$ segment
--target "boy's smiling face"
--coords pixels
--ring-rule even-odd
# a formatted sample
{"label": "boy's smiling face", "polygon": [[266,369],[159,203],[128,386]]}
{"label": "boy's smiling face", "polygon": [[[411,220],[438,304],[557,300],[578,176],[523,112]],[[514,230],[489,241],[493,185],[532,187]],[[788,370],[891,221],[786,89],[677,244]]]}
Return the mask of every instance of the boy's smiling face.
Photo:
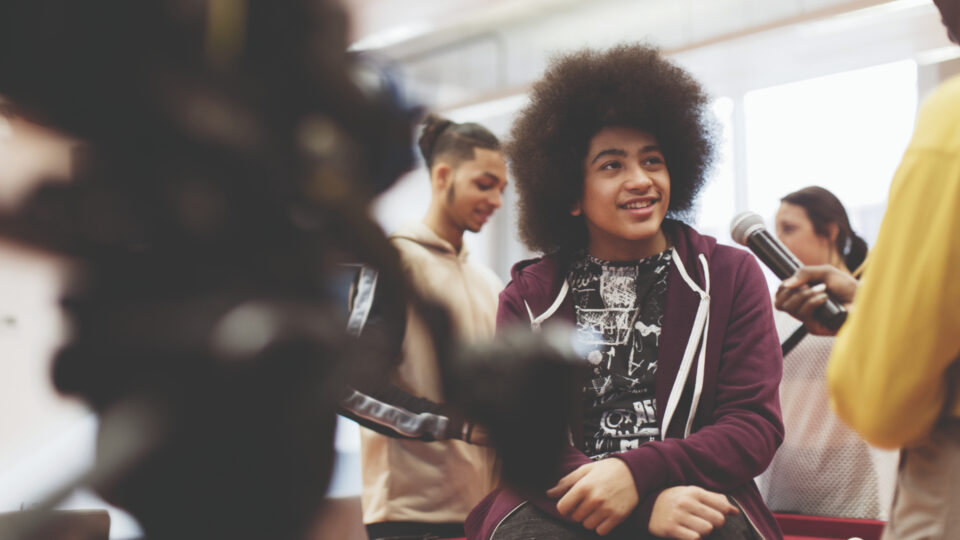
{"label": "boy's smiling face", "polygon": [[668,246],[661,226],[670,204],[670,179],[664,156],[656,138],[649,133],[626,127],[605,127],[591,139],[585,160],[583,196],[570,212],[576,216],[583,215],[588,231],[588,252],[595,257],[607,260],[628,260],[646,257],[663,251]]}

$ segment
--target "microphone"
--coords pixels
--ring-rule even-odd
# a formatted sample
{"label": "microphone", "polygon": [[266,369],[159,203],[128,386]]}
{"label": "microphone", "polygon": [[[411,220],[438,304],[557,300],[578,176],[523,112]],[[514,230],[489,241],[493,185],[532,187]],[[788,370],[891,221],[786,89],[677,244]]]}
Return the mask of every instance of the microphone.
{"label": "microphone", "polygon": [[[731,221],[731,236],[738,243],[748,248],[779,278],[783,280],[795,274],[802,264],[780,241],[765,228],[763,220],[759,215],[753,212],[748,211],[739,214]],[[814,312],[814,317],[825,327],[833,331],[838,330],[846,320],[847,312],[843,306],[829,297],[825,303]]]}

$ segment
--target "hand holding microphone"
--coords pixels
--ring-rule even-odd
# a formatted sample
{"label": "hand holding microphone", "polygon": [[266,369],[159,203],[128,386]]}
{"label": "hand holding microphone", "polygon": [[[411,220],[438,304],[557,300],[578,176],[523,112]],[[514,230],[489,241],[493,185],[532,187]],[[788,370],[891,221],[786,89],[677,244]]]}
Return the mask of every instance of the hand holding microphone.
{"label": "hand holding microphone", "polygon": [[747,247],[784,282],[776,294],[775,306],[804,322],[810,332],[819,335],[834,335],[846,319],[847,311],[841,304],[852,302],[858,283],[854,278],[831,266],[802,267],[800,262],[776,237],[766,230],[762,218],[754,212],[744,212],[735,217],[731,224],[731,235],[735,241]]}
{"label": "hand holding microphone", "polygon": [[799,320],[803,321],[808,331],[815,335],[835,335],[838,330],[825,327],[816,317],[816,310],[832,299],[845,305],[852,302],[859,285],[858,281],[848,274],[830,265],[820,265],[816,266],[804,266],[793,276],[782,283],[775,296],[775,307],[788,313]]}

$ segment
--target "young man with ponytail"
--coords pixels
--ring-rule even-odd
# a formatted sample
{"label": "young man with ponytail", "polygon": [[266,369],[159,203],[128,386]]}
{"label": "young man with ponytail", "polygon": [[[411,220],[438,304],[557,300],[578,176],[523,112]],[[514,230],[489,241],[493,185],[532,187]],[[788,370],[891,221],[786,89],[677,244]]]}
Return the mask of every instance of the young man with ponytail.
{"label": "young man with ponytail", "polygon": [[[458,418],[444,406],[440,370],[428,329],[416,311],[407,308],[401,338],[393,352],[397,359],[391,387],[352,392],[344,401],[342,413],[367,427],[361,433],[363,519],[370,539],[411,539],[463,537],[463,522],[471,508],[495,486],[494,455],[470,424]],[[429,171],[433,195],[423,220],[407,223],[390,235],[408,282],[420,297],[446,308],[454,339],[470,342],[492,338],[495,328],[497,301],[502,284],[491,270],[469,262],[463,236],[466,231],[479,232],[499,207],[506,184],[506,167],[498,139],[488,129],[473,123],[458,124],[431,114],[424,122],[419,146]],[[351,316],[364,309],[375,310],[375,281],[360,275]]]}

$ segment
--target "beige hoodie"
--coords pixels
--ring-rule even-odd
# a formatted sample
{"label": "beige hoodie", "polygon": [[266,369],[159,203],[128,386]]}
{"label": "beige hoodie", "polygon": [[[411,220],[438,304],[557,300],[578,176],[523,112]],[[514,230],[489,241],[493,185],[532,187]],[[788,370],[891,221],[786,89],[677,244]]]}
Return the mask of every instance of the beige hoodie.
{"label": "beige hoodie", "polygon": [[[493,453],[490,449],[456,441],[427,442],[392,438],[361,428],[362,492],[363,520],[365,524],[389,521],[406,521],[439,523],[464,521],[472,507],[495,486]],[[411,222],[402,227],[389,237],[399,253],[402,266],[408,280],[421,295],[446,307],[457,339],[469,341],[491,339],[495,332],[498,296],[503,284],[490,269],[467,263],[467,251],[465,247],[458,252],[422,222]],[[408,309],[407,325],[402,348],[402,359],[393,376],[396,385],[409,393],[438,402],[445,401],[441,386],[439,369],[423,321]]]}

